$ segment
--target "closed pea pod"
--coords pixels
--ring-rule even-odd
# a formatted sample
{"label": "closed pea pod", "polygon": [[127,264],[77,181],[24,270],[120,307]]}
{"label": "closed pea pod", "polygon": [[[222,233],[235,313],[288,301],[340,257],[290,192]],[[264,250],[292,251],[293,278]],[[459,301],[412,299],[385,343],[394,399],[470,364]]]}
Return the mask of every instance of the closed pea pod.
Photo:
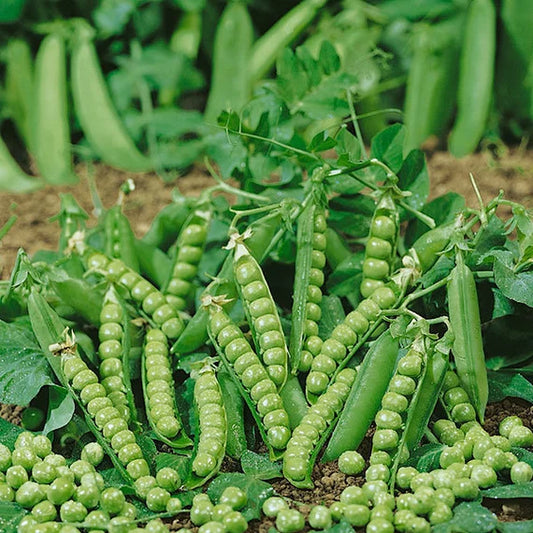
{"label": "closed pea pod", "polygon": [[135,237],[127,217],[123,214],[121,205],[115,205],[106,212],[104,224],[106,243],[105,252],[110,257],[120,259],[130,268],[135,272],[139,272],[139,263],[134,245]]}
{"label": "closed pea pod", "polygon": [[483,422],[485,409],[488,398],[488,382],[481,330],[481,324],[478,299],[475,279],[471,270],[464,262],[462,254],[459,250],[456,255],[456,265],[450,274],[447,291],[449,315],[452,331],[455,337],[452,350],[458,376],[462,385],[467,392],[481,422]]}
{"label": "closed pea pod", "polygon": [[378,338],[366,354],[361,365],[342,412],[332,434],[322,458],[324,462],[335,460],[344,452],[348,450],[357,450],[380,406],[381,399],[393,374],[399,347],[398,340],[393,337],[389,329]]}

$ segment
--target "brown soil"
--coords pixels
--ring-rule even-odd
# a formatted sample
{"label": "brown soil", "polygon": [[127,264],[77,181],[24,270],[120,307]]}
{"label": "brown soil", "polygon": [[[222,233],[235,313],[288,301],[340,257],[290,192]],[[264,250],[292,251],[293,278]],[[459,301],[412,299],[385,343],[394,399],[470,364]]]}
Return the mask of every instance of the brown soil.
{"label": "brown soil", "polygon": [[[474,177],[484,202],[496,197],[502,189],[506,198],[520,202],[528,208],[533,208],[533,151],[515,149],[497,157],[488,153],[479,153],[457,160],[444,152],[428,151],[428,164],[431,181],[431,196],[435,197],[449,191],[455,191],[466,196],[468,205],[474,207],[478,204],[469,177],[470,172]],[[56,214],[59,208],[59,193],[71,192],[82,206],[91,216],[91,223],[95,222],[92,199],[87,179],[88,169],[79,167],[80,183],[72,187],[47,187],[33,194],[19,195],[0,193],[0,226],[14,213],[19,219],[1,243],[0,279],[8,278],[18,250],[21,246],[31,255],[39,249],[56,249],[59,233],[58,223],[49,223],[49,218]],[[203,168],[195,168],[188,174],[170,183],[165,183],[152,174],[131,175],[127,173],[97,165],[92,171],[99,195],[107,208],[115,202],[120,185],[129,177],[134,177],[136,190],[128,197],[125,210],[137,235],[142,235],[147,230],[154,215],[164,206],[170,202],[172,189],[176,187],[185,195],[198,195],[201,190],[213,182]],[[298,490],[284,480],[275,480],[274,485],[277,492],[298,502],[303,513],[311,503],[332,503],[348,484],[362,483],[362,479],[343,475],[333,464],[318,464],[314,475],[315,489],[311,491]],[[528,425],[533,419],[533,408],[528,404],[518,401],[506,400],[500,404],[488,406],[486,428],[491,433],[496,433],[499,420],[510,414],[519,414]],[[518,520],[533,519],[533,509],[530,503],[521,501],[486,502],[487,506],[497,514],[501,520]],[[0,416],[17,423],[20,409],[0,405]],[[269,520],[250,524],[253,531],[267,532],[274,523]],[[175,521],[173,529],[192,524]]]}

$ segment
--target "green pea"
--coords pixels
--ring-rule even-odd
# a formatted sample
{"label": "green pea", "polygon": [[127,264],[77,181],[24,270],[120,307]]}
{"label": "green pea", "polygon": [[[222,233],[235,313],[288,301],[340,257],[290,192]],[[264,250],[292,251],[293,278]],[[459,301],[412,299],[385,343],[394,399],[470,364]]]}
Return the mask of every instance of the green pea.
{"label": "green pea", "polygon": [[383,215],[379,215],[373,219],[370,231],[370,235],[373,237],[377,237],[389,241],[393,241],[395,238],[397,229],[395,223],[392,219],[388,217]]}
{"label": "green pea", "polygon": [[316,529],[327,529],[331,527],[333,522],[331,512],[329,508],[323,505],[316,505],[311,508],[308,517],[308,521],[311,528]]}
{"label": "green pea", "polygon": [[346,521],[351,525],[355,527],[363,527],[369,522],[370,516],[370,512],[369,508],[365,505],[353,504],[347,504],[344,508],[343,512],[343,516]]}
{"label": "green pea", "polygon": [[280,533],[295,533],[302,530],[305,525],[305,520],[303,516],[299,511],[292,509],[281,509],[278,513],[276,519],[276,527]]}
{"label": "green pea", "polygon": [[389,429],[378,429],[374,434],[372,443],[374,448],[378,450],[392,450],[396,448],[398,444],[399,440],[398,434],[395,430]]}
{"label": "green pea", "polygon": [[510,475],[511,481],[515,484],[529,483],[533,477],[533,469],[528,463],[521,461],[517,461],[511,466],[510,471]]}

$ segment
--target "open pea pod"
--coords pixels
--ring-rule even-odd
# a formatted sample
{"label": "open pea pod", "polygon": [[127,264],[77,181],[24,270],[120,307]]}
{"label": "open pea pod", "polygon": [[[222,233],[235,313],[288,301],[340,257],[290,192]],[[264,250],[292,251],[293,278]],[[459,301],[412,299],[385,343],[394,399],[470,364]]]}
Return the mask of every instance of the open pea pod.
{"label": "open pea pod", "polygon": [[382,398],[393,374],[399,350],[399,340],[391,335],[391,329],[386,329],[371,346],[358,370],[357,376],[322,457],[323,462],[336,460],[345,450],[357,450],[380,407]]}
{"label": "open pea pod", "polygon": [[193,373],[196,377],[193,395],[195,408],[199,427],[196,433],[195,447],[192,461],[190,465],[191,469],[186,484],[187,489],[193,489],[203,485],[218,473],[222,464],[225,454],[227,442],[228,424],[227,415],[223,398],[223,393],[213,367],[208,362],[201,370]]}
{"label": "open pea pod", "polygon": [[[253,256],[261,262],[266,258],[268,252],[284,233],[280,228],[282,217],[280,212],[276,211],[251,224],[251,236],[248,240],[247,245]],[[209,313],[205,307],[200,306],[172,347],[172,353],[179,354],[191,353],[200,348],[209,338],[207,329],[209,320]],[[203,296],[212,296],[225,295],[230,301],[224,307],[229,311],[234,304],[238,295],[233,272],[233,258],[230,253],[224,261],[220,270],[215,279],[204,289]]]}
{"label": "open pea pod", "polygon": [[[129,486],[134,487],[134,480],[119,459],[117,454],[108,441],[102,434],[78,394],[73,388],[62,370],[61,357],[50,351],[52,347],[61,343],[65,338],[65,325],[60,318],[36,289],[33,287],[28,298],[28,311],[33,331],[42,350],[59,383],[69,391],[83,415],[88,427],[112,462],[114,466]],[[64,348],[71,353],[77,353],[75,344],[70,344]]]}
{"label": "open pea pod", "polygon": [[452,351],[458,375],[462,385],[467,392],[481,422],[483,423],[485,410],[488,399],[488,380],[484,354],[479,305],[474,274],[465,263],[461,252],[459,250],[456,255],[456,265],[450,274],[447,289],[449,316],[452,331],[455,338],[453,344]]}
{"label": "open pea pod", "polygon": [[188,454],[193,443],[191,439],[186,435],[178,409],[175,396],[175,385],[173,375],[173,367],[168,348],[168,339],[160,329],[149,329],[147,332],[141,358],[141,378],[146,415],[150,426],[157,439],[166,444],[178,452]]}

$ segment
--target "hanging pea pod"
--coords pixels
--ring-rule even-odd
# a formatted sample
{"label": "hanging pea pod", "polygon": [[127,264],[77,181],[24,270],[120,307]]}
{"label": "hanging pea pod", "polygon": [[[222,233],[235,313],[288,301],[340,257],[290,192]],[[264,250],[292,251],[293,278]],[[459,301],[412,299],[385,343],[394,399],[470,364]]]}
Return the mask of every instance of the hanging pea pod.
{"label": "hanging pea pod", "polygon": [[200,207],[194,210],[184,225],[176,241],[175,256],[166,281],[161,290],[178,311],[182,311],[186,309],[193,287],[193,282],[197,275],[199,263],[201,259],[206,241],[211,214],[209,210]]}
{"label": "hanging pea pod", "polygon": [[459,79],[457,98],[458,107],[456,120],[451,132],[449,140],[449,150],[457,157],[461,157],[471,152],[476,148],[484,133],[487,126],[492,98],[496,44],[496,11],[493,0],[472,0],[469,4],[461,53]]}
{"label": "hanging pea pod", "polygon": [[94,31],[82,20],[77,26],[76,37],[71,58],[71,78],[73,98],[75,111],[83,131],[91,147],[104,162],[112,166],[133,172],[142,172],[152,170],[153,166],[150,160],[138,150],[125,128],[113,105],[99,64],[97,55],[92,38]]}
{"label": "hanging pea pod", "polygon": [[5,51],[6,64],[5,85],[5,102],[8,108],[9,115],[16,127],[27,148],[32,152],[32,123],[33,95],[33,61],[29,44],[26,40],[20,39],[10,39],[7,43]]}
{"label": "hanging pea pod", "polygon": [[72,169],[71,143],[68,110],[65,46],[63,38],[57,34],[49,34],[43,39],[37,54],[35,64],[35,95],[31,146],[34,152],[38,168],[44,180],[54,185],[76,183],[78,180]]}
{"label": "hanging pea pod", "polygon": [[365,298],[370,297],[374,290],[385,285],[393,269],[399,229],[399,213],[391,193],[388,188],[382,195],[377,204],[371,223],[369,235],[365,247],[365,256],[362,268],[363,276],[360,288],[361,295]]}
{"label": "hanging pea pod", "polygon": [[159,329],[148,329],[145,338],[145,342],[142,353],[141,368],[141,376],[146,414],[150,425],[159,440],[178,451],[191,446],[192,442],[185,433],[175,399],[175,386],[171,361],[169,355],[168,340],[165,334]]}
{"label": "hanging pea pod", "polygon": [[335,460],[346,450],[357,450],[381,405],[381,399],[393,374],[399,350],[399,342],[397,338],[393,337],[389,328],[374,342],[364,358],[337,423],[322,457],[323,462]]}
{"label": "hanging pea pod", "polygon": [[[253,29],[246,3],[239,0],[230,0],[219,19],[216,31],[214,43],[212,65],[211,85],[204,115],[206,122],[215,124],[218,116],[221,112],[228,109],[238,112],[249,100],[251,93],[251,87],[249,73],[249,63],[250,53],[253,37]],[[233,52],[228,56],[228,50]]]}
{"label": "hanging pea pod", "polygon": [[0,190],[12,193],[24,193],[33,191],[43,186],[43,180],[27,175],[20,167],[11,154],[3,139],[0,136]]}
{"label": "hanging pea pod", "polygon": [[255,420],[262,438],[268,448],[272,460],[279,459],[290,437],[289,418],[275,384],[268,374],[260,359],[253,350],[243,333],[233,322],[221,306],[226,299],[206,296],[203,301],[208,308],[210,313],[209,328],[210,339],[227,370],[232,377]]}
{"label": "hanging pea pod", "polygon": [[135,236],[128,219],[122,212],[122,205],[114,205],[104,214],[105,248],[105,253],[110,257],[122,260],[126,266],[138,273],[140,269],[135,246]]}
{"label": "hanging pea pod", "polygon": [[[289,347],[291,370],[295,375],[298,371],[308,371],[311,366],[313,357],[318,354],[322,345],[322,340],[318,334],[318,322],[321,317],[320,303],[322,298],[321,288],[324,282],[324,275],[323,271],[326,261],[326,238],[325,233],[327,226],[325,215],[325,210],[314,202],[309,202],[298,219],[297,242],[297,251],[295,265],[295,275],[291,321],[291,330]],[[309,296],[314,300],[309,302]]]}
{"label": "hanging pea pod", "polygon": [[252,48],[249,64],[246,69],[252,86],[265,76],[274,65],[282,51],[311,23],[322,7],[326,4],[327,0],[303,0],[290,10],[259,38],[255,42]]}
{"label": "hanging pea pod", "polygon": [[191,465],[191,472],[186,482],[187,488],[192,489],[201,486],[218,473],[225,455],[228,429],[228,421],[221,388],[212,365],[206,364],[197,374],[193,396],[198,419],[198,431],[193,458]]}
{"label": "hanging pea pod", "polygon": [[473,273],[464,261],[462,253],[459,249],[456,254],[456,265],[450,274],[447,289],[448,306],[451,328],[455,338],[452,351],[458,375],[474,406],[481,423],[483,423],[485,410],[488,399],[488,381],[481,330],[481,322],[475,278]]}
{"label": "hanging pea pod", "polygon": [[356,376],[356,370],[349,368],[345,368],[337,374],[334,382],[329,385],[325,393],[320,396],[315,404],[310,407],[298,426],[294,429],[283,456],[283,474],[291,484],[299,488],[313,488],[313,482],[311,478],[312,469],[318,455],[328,437],[335,426],[339,415],[346,401]]}

